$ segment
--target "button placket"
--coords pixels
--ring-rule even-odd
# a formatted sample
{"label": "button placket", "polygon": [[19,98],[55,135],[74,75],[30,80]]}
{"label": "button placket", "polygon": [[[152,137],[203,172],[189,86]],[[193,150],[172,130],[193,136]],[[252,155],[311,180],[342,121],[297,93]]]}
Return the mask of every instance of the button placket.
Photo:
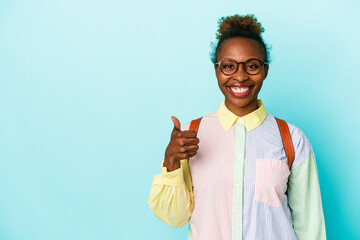
{"label": "button placket", "polygon": [[242,209],[243,187],[243,178],[244,162],[245,140],[245,126],[238,121],[235,125],[236,130],[235,143],[235,154],[233,176],[233,222],[232,227],[233,225],[232,239],[237,240],[242,240]]}

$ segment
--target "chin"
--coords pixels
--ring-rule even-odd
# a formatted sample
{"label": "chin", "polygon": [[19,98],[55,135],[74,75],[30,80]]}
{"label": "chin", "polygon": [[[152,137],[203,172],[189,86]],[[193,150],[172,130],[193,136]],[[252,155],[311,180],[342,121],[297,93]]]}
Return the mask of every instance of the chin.
{"label": "chin", "polygon": [[252,96],[248,96],[244,98],[235,98],[232,96],[228,97],[226,97],[225,100],[229,103],[235,107],[240,109],[241,108],[246,108],[248,107],[255,102],[257,103],[257,97]]}

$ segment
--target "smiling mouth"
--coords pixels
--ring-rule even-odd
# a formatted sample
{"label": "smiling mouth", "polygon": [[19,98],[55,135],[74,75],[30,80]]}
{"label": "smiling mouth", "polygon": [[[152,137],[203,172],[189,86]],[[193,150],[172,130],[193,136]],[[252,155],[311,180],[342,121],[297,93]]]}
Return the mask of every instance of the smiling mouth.
{"label": "smiling mouth", "polygon": [[252,86],[228,86],[226,87],[227,89],[233,96],[238,97],[245,97],[250,93],[253,88]]}

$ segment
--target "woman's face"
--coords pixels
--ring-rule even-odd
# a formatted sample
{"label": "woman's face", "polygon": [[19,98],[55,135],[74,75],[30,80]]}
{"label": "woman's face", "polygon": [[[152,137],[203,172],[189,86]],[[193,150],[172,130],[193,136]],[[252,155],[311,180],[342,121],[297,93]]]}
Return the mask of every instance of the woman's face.
{"label": "woman's face", "polygon": [[[229,76],[222,73],[219,66],[215,65],[215,71],[219,87],[225,97],[225,104],[228,109],[238,116],[243,116],[257,109],[258,107],[257,100],[258,94],[262,86],[262,84],[268,73],[268,65],[262,66],[260,72],[254,75],[247,74],[244,70],[243,64],[239,64],[237,71],[233,74]],[[264,54],[259,44],[254,40],[243,38],[230,38],[222,43],[218,52],[217,57],[218,62],[226,58],[231,58],[238,62],[243,62],[249,59],[254,58],[264,61]]]}

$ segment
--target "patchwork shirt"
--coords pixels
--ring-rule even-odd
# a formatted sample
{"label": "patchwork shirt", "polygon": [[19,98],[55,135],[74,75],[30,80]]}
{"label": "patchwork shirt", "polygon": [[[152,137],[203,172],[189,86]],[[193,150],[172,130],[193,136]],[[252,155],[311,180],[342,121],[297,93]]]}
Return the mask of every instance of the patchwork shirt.
{"label": "patchwork shirt", "polygon": [[[293,125],[288,124],[295,151],[295,158],[290,172],[279,129],[274,116],[267,113],[261,100],[258,100],[258,109],[242,117],[238,117],[228,109],[223,100],[218,110],[203,116],[198,131],[199,149],[196,155],[188,160],[181,160],[181,168],[170,172],[161,164],[162,173],[154,177],[150,195],[148,202],[155,215],[164,222],[174,227],[180,227],[190,222],[189,227],[188,239],[197,240],[252,240],[256,239],[273,240],[321,240],[326,239],[326,234],[316,162],[311,144],[302,131]],[[182,130],[189,130],[190,122],[181,127]]]}

